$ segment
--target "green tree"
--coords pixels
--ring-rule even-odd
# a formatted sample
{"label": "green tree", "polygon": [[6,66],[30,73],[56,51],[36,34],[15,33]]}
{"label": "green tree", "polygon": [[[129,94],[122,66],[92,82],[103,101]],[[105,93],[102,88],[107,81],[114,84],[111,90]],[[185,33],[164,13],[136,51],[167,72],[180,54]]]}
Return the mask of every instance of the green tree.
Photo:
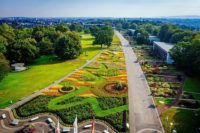
{"label": "green tree", "polygon": [[10,69],[9,64],[9,63],[3,55],[3,54],[0,53],[0,81],[6,76]]}
{"label": "green tree", "polygon": [[8,43],[12,43],[13,42],[15,38],[15,34],[13,28],[10,26],[6,24],[4,24],[0,26],[0,35],[4,37],[4,39],[5,37]]}
{"label": "green tree", "polygon": [[33,30],[32,28],[21,28],[23,29],[19,29],[15,30],[16,38],[17,39],[22,39],[31,38]]}
{"label": "green tree", "polygon": [[60,24],[56,26],[56,31],[65,32],[69,31],[69,29],[68,25],[64,23],[60,23]]}
{"label": "green tree", "polygon": [[47,38],[43,38],[38,44],[39,49],[40,53],[40,54],[45,55],[52,54],[53,52],[53,43],[46,37]]}
{"label": "green tree", "polygon": [[136,30],[135,34],[137,34],[135,36],[137,37],[135,38],[138,44],[147,44],[148,42],[148,35],[149,35],[147,31],[143,28],[139,28],[141,29]]}
{"label": "green tree", "polygon": [[188,69],[192,66],[190,66],[191,64],[189,63],[193,60],[191,52],[191,48],[192,46],[190,42],[179,42],[179,43],[175,45],[172,49],[170,53],[172,57],[175,62],[175,65],[180,68],[183,69]]}
{"label": "green tree", "polygon": [[171,37],[176,31],[177,29],[178,31],[178,27],[175,25],[168,24],[164,24],[163,27],[162,25],[159,33],[159,37],[161,40],[162,41],[166,42],[170,42]]}
{"label": "green tree", "polygon": [[96,36],[98,31],[101,29],[97,26],[95,25],[90,27],[90,31],[93,36]]}
{"label": "green tree", "polygon": [[5,54],[7,51],[6,46],[2,43],[0,43],[0,55],[1,53]]}
{"label": "green tree", "polygon": [[173,43],[184,42],[182,41],[187,42],[191,42],[193,37],[193,33],[188,31],[181,30],[177,30],[171,37],[170,42]]}
{"label": "green tree", "polygon": [[7,53],[8,58],[12,63],[15,62],[22,62],[29,63],[33,61],[37,56],[38,52],[38,50],[36,46],[32,45],[29,39],[18,39],[20,40],[16,40],[13,44],[12,42],[9,46],[8,44]]}
{"label": "green tree", "polygon": [[82,48],[80,42],[80,36],[77,34],[73,32],[68,32],[67,34],[59,39],[58,40],[56,44],[55,45],[55,54],[59,57],[64,60],[69,59],[73,59],[78,57],[82,52]]}
{"label": "green tree", "polygon": [[1,53],[5,54],[7,50],[6,47],[8,44],[6,38],[4,38],[4,37],[0,35],[0,53]]}
{"label": "green tree", "polygon": [[48,37],[51,41],[52,43],[56,43],[56,42],[58,39],[59,38],[64,35],[63,34],[63,33],[59,31],[50,31],[52,32],[48,32]]}
{"label": "green tree", "polygon": [[110,46],[112,41],[113,33],[112,27],[105,27],[99,30],[98,31],[96,35],[95,34],[95,39],[94,44],[100,44],[102,48],[103,44],[107,46]]}
{"label": "green tree", "polygon": [[83,26],[77,23],[72,23],[70,26],[70,30],[72,31],[81,32],[83,30]]}

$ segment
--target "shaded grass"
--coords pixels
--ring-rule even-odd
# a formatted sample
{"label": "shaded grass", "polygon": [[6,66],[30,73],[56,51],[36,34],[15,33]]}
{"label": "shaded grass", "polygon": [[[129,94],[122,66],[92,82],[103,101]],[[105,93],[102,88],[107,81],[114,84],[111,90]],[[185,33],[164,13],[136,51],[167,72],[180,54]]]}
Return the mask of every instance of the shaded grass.
{"label": "shaded grass", "polygon": [[[172,108],[167,110],[161,115],[161,120],[165,129],[166,133],[168,133],[170,132],[170,123],[173,123],[173,126],[171,128],[177,130],[178,133],[195,133],[197,132],[197,128],[199,128],[200,126],[199,119],[200,121],[200,111],[193,111],[191,110],[177,109]],[[199,116],[195,116],[196,112],[198,115]],[[167,119],[168,116],[168,121]]]}
{"label": "shaded grass", "polygon": [[28,70],[21,72],[10,72],[0,83],[0,108],[3,108],[9,105],[11,101],[14,102],[18,101],[18,100],[31,94],[35,91],[42,89],[62,77],[70,73],[70,72],[86,63],[86,61],[91,59],[96,55],[102,50],[99,45],[92,45],[93,41],[93,37],[90,35],[82,35],[85,37],[81,41],[82,46],[83,50],[83,54],[79,57],[78,58],[73,60],[63,61],[64,62],[59,61],[57,57],[53,55],[51,56],[42,56],[36,60],[35,61],[34,63],[28,66],[29,68]]}
{"label": "shaded grass", "polygon": [[195,92],[200,93],[200,79],[188,77],[187,78],[184,85],[184,91],[193,92]]}

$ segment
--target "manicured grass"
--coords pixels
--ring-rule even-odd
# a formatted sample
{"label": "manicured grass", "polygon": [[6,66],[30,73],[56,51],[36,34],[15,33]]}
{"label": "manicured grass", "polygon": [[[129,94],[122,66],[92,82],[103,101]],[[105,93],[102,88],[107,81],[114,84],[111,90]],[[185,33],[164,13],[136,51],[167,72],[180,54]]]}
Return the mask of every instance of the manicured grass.
{"label": "manicured grass", "polygon": [[116,44],[120,44],[120,39],[116,36],[118,35],[114,35],[113,38],[113,39],[112,43]]}
{"label": "manicured grass", "polygon": [[60,78],[70,73],[70,72],[86,63],[86,61],[91,59],[96,55],[102,50],[99,45],[92,45],[94,39],[95,38],[90,35],[83,35],[83,38],[81,42],[83,49],[83,54],[79,57],[77,59],[60,62],[56,56],[42,56],[38,59],[32,64],[30,65],[28,70],[21,72],[16,72],[18,73],[11,72],[4,78],[2,82],[0,82],[0,108],[3,108],[9,105],[11,100],[14,102],[18,101],[18,100],[31,94],[35,91],[39,90],[49,85]]}
{"label": "manicured grass", "polygon": [[187,77],[184,87],[184,91],[193,92],[195,92],[200,93],[200,79],[195,78]]}
{"label": "manicured grass", "polygon": [[[178,109],[171,108],[164,112],[161,116],[161,120],[165,129],[166,133],[169,133],[171,128],[177,130],[178,133],[197,133],[196,129],[200,127],[199,119],[200,121],[200,111],[194,111],[190,110]],[[170,128],[170,123],[173,123],[173,126],[171,127]],[[197,112],[198,116],[195,116],[195,115]],[[167,119],[168,116],[168,121]]]}

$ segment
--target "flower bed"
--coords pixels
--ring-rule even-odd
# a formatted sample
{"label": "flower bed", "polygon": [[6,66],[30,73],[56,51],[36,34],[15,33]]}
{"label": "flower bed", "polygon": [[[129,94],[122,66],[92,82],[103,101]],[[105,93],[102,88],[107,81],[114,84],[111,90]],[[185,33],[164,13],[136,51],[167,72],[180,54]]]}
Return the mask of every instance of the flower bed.
{"label": "flower bed", "polygon": [[153,96],[158,97],[174,97],[178,92],[179,87],[180,89],[180,85],[179,83],[175,83],[161,82],[149,82],[149,85],[151,89],[152,93]]}

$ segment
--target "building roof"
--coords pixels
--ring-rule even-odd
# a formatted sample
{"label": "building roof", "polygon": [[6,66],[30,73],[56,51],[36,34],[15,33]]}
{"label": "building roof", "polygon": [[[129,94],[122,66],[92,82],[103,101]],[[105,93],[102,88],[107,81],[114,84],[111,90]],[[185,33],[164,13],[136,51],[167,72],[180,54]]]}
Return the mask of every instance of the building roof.
{"label": "building roof", "polygon": [[149,38],[152,39],[161,39],[156,36],[149,35]]}
{"label": "building roof", "polygon": [[133,32],[137,31],[134,29],[128,29],[129,31]]}
{"label": "building roof", "polygon": [[24,63],[16,63],[11,65],[13,67],[23,67],[24,65]]}
{"label": "building roof", "polygon": [[168,52],[174,47],[174,45],[170,43],[160,42],[154,42],[154,44],[155,44],[165,51]]}

